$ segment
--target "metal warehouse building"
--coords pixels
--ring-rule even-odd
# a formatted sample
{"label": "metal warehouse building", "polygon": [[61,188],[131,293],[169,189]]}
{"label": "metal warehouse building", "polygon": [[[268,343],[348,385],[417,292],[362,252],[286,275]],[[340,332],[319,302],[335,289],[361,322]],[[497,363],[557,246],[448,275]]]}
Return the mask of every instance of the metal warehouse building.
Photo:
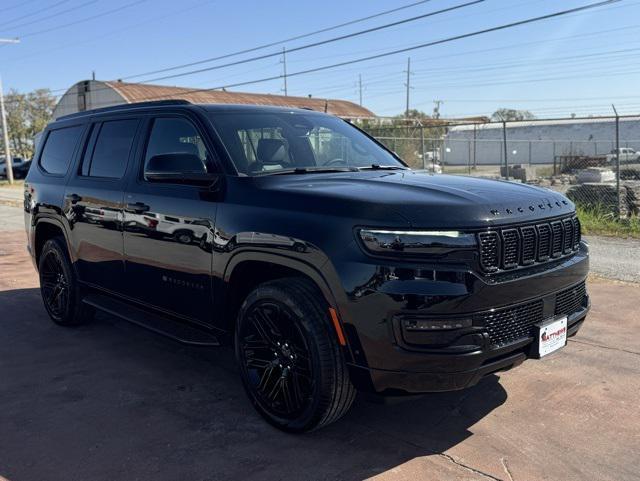
{"label": "metal warehouse building", "polygon": [[373,113],[367,109],[349,101],[329,99],[263,94],[230,92],[218,90],[205,90],[179,87],[112,81],[85,80],[74,84],[60,99],[53,113],[54,119],[65,115],[87,110],[123,104],[156,100],[183,99],[193,103],[218,104],[244,104],[280,106],[296,108],[306,108],[331,114],[344,118],[374,117]]}
{"label": "metal warehouse building", "polygon": [[[571,119],[561,120],[508,122],[506,128],[508,161],[511,164],[537,164],[552,163],[555,156],[576,155],[600,155],[608,153],[615,148],[615,119],[594,118],[592,119]],[[503,128],[501,123],[456,126],[449,129],[444,144],[443,160],[448,164],[457,165],[472,163],[479,165],[498,164],[504,162]],[[640,150],[640,118],[620,118],[620,146]]]}

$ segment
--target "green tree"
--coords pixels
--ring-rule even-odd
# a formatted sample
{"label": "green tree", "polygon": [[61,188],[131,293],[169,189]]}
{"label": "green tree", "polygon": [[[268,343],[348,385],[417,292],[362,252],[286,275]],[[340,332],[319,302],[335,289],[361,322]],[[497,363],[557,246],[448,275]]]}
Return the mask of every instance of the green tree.
{"label": "green tree", "polygon": [[36,134],[42,131],[51,120],[56,100],[48,89],[40,89],[24,94],[12,89],[5,98],[10,147],[13,156],[20,156],[27,159],[32,157],[34,152],[34,139]]}
{"label": "green tree", "polygon": [[491,119],[495,121],[518,121],[535,119],[536,118],[534,114],[527,110],[520,110],[505,108],[501,108],[492,113]]}

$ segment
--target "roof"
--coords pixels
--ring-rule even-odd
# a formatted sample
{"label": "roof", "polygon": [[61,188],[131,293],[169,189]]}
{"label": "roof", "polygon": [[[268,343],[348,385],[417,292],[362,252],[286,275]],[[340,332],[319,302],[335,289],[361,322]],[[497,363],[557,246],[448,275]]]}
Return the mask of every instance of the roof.
{"label": "roof", "polygon": [[195,104],[244,104],[301,108],[310,109],[348,118],[365,117],[374,117],[373,113],[369,110],[352,102],[343,100],[263,94],[232,92],[218,90],[196,89],[181,87],[134,83],[129,83],[117,81],[109,81],[104,83],[115,90],[129,103],[143,102],[154,100],[183,99]]}

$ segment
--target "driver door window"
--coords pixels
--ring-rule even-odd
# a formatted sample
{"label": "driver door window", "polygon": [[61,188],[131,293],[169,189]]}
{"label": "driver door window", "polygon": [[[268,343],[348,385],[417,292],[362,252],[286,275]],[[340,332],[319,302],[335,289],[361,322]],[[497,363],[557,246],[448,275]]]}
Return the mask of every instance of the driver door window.
{"label": "driver door window", "polygon": [[[170,154],[189,154],[194,155],[199,159],[202,164],[202,172],[208,172],[212,169],[211,158],[200,135],[193,124],[184,118],[158,118],[154,120],[146,150],[144,162],[146,172],[150,159],[156,156]],[[185,166],[185,170],[193,170],[192,166]]]}

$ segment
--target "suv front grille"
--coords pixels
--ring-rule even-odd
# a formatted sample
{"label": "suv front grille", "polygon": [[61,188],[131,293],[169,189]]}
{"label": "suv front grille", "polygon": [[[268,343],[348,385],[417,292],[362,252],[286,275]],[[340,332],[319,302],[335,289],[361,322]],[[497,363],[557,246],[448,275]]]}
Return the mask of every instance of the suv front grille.
{"label": "suv front grille", "polygon": [[[540,299],[520,305],[494,310],[474,315],[474,325],[485,326],[489,335],[490,342],[493,347],[498,347],[532,337],[534,325],[544,320],[544,301]],[[555,316],[570,315],[583,309],[585,305],[586,291],[585,283],[584,282],[556,294],[555,305]]]}
{"label": "suv front grille", "polygon": [[480,264],[484,272],[493,273],[502,270],[507,270],[543,262],[573,253],[579,249],[580,239],[580,224],[577,217],[566,217],[566,218],[547,223],[525,225],[517,228],[504,228],[478,233]]}
{"label": "suv front grille", "polygon": [[584,282],[572,288],[563,291],[556,296],[555,315],[567,315],[578,311],[583,307],[586,294],[586,287]]}

